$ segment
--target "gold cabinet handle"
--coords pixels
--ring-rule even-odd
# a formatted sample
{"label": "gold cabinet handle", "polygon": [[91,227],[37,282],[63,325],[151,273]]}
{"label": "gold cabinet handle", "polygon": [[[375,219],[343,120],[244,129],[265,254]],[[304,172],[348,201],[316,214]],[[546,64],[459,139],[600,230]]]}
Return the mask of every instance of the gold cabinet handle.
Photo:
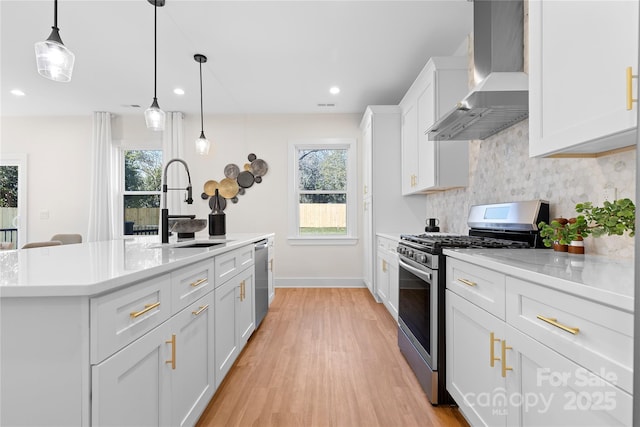
{"label": "gold cabinet handle", "polygon": [[458,281],[469,286],[473,286],[471,287],[477,286],[477,283],[466,279],[460,278],[458,278],[457,281]]}
{"label": "gold cabinet handle", "polygon": [[506,377],[506,373],[507,371],[511,371],[514,369],[511,367],[506,365],[506,350],[511,350],[512,348],[511,346],[507,346],[506,344],[506,340],[502,340],[501,343],[501,354],[502,374],[502,378]]}
{"label": "gold cabinet handle", "polygon": [[131,312],[129,317],[136,318],[142,315],[159,306],[160,306],[160,302],[155,302],[157,303],[150,304],[146,304],[144,309],[138,312]]}
{"label": "gold cabinet handle", "polygon": [[200,308],[196,311],[192,311],[192,314],[196,316],[197,316],[203,312],[203,311],[208,309],[209,308],[209,304],[207,304],[207,305],[199,307]]}
{"label": "gold cabinet handle", "polygon": [[203,283],[207,282],[208,279],[207,278],[203,278],[191,283],[190,286],[192,287],[196,287],[202,284]]}
{"label": "gold cabinet handle", "polygon": [[382,260],[382,270],[383,272],[387,272],[387,262],[384,260]]}
{"label": "gold cabinet handle", "polygon": [[171,360],[164,361],[166,362],[164,363],[171,364],[172,369],[175,370],[176,368],[176,335],[172,333],[172,338],[169,340],[165,341],[165,343],[170,344],[172,345]]}
{"label": "gold cabinet handle", "polygon": [[243,301],[245,298],[245,282],[243,279],[240,284],[240,301]]}
{"label": "gold cabinet handle", "polygon": [[637,102],[638,100],[633,98],[633,87],[632,80],[638,78],[638,75],[632,75],[632,67],[626,67],[626,87],[627,91],[626,96],[626,110],[632,110],[633,106],[633,102]]}
{"label": "gold cabinet handle", "polygon": [[495,342],[499,342],[501,340],[497,338],[495,338],[494,332],[490,332],[490,367],[494,368],[495,364],[495,361],[497,361],[501,359],[497,357],[495,357],[494,345]]}
{"label": "gold cabinet handle", "polygon": [[273,261],[275,260],[271,259],[269,262],[270,266],[270,271],[273,271]]}
{"label": "gold cabinet handle", "polygon": [[575,327],[570,327],[562,324],[558,322],[556,318],[551,318],[540,315],[536,315],[538,319],[550,324],[560,329],[570,333],[576,336],[579,332],[579,328]]}

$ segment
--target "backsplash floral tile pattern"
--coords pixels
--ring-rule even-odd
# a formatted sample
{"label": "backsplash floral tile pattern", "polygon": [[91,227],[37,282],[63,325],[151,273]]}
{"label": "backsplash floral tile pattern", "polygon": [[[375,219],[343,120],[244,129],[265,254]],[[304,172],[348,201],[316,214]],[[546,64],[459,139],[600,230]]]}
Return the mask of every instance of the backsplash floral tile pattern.
{"label": "backsplash floral tile pattern", "polygon": [[[470,205],[537,199],[549,200],[552,218],[560,216],[568,218],[575,216],[575,203],[591,201],[600,206],[604,199],[605,188],[616,189],[617,198],[631,198],[635,202],[635,150],[622,152],[597,158],[530,158],[528,152],[528,119],[484,141],[470,141],[469,187],[426,195],[427,216],[440,218],[440,227],[443,232],[468,234],[467,215]],[[624,235],[585,239],[586,253],[633,259],[634,239]]]}

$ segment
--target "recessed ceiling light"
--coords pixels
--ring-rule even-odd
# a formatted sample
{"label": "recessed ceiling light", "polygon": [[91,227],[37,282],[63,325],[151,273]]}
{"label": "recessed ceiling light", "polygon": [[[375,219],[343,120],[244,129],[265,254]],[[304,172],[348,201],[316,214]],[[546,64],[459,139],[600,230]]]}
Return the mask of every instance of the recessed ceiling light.
{"label": "recessed ceiling light", "polygon": [[331,94],[336,95],[340,93],[340,88],[336,86],[334,86],[330,88],[329,91]]}
{"label": "recessed ceiling light", "polygon": [[26,94],[22,90],[18,89],[14,89],[9,92],[15,96],[25,96]]}
{"label": "recessed ceiling light", "polygon": [[184,95],[185,93],[185,91],[183,89],[179,88],[175,88],[173,92],[175,93],[173,94],[180,95]]}

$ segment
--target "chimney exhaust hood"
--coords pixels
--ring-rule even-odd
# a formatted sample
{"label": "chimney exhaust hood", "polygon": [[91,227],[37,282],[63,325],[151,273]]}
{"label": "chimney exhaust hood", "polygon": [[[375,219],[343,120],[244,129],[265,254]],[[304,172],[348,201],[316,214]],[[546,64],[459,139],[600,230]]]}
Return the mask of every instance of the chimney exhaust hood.
{"label": "chimney exhaust hood", "polygon": [[428,139],[437,141],[452,140],[484,139],[528,117],[528,76],[523,71],[523,53],[524,13],[522,0],[474,0],[474,59],[476,87],[452,110],[447,113],[441,118],[426,132]]}

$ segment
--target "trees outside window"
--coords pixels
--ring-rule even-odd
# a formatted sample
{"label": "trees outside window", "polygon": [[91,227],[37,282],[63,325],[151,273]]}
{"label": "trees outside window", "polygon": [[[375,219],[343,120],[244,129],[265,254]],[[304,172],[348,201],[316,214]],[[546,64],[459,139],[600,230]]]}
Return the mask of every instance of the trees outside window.
{"label": "trees outside window", "polygon": [[124,150],[124,189],[123,193],[124,219],[125,223],[124,234],[158,234],[158,230],[162,177],[162,150]]}
{"label": "trees outside window", "polygon": [[290,144],[291,176],[294,191],[290,198],[290,209],[293,220],[290,230],[290,238],[319,240],[338,239],[349,239],[355,237],[355,226],[354,215],[356,210],[355,183],[355,140],[335,140],[331,139],[308,143],[304,142]]}

